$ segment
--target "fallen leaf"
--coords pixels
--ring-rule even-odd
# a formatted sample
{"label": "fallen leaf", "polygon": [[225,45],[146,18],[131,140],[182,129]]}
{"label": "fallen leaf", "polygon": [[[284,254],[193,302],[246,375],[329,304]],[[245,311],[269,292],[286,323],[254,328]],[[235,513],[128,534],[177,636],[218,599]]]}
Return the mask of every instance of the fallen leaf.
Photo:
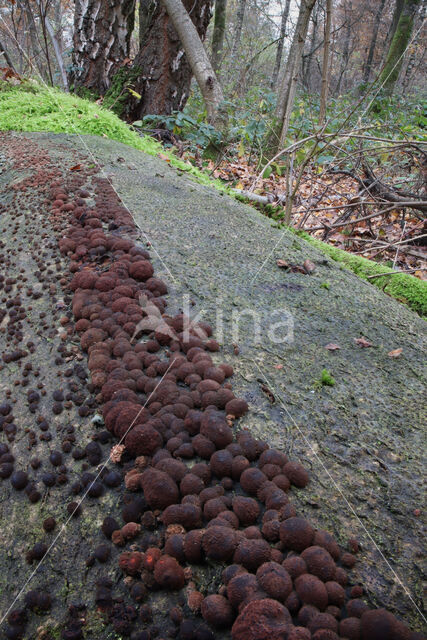
{"label": "fallen leaf", "polygon": [[77,164],[70,168],[70,171],[80,171],[81,169],[81,164]]}
{"label": "fallen leaf", "polygon": [[399,357],[402,353],[403,352],[403,348],[398,348],[389,352],[388,355],[390,357],[395,358]]}
{"label": "fallen leaf", "polygon": [[313,262],[308,259],[306,259],[303,264],[303,266],[305,270],[308,274],[313,273],[316,268]]}
{"label": "fallen leaf", "polygon": [[355,343],[361,347],[364,348],[372,347],[374,345],[364,337],[362,335],[362,337],[354,339]]}
{"label": "fallen leaf", "polygon": [[161,159],[167,162],[170,162],[170,158],[164,154],[160,153],[159,152],[158,157]]}
{"label": "fallen leaf", "polygon": [[291,266],[286,260],[278,259],[276,262],[277,266],[280,268],[291,268]]}
{"label": "fallen leaf", "polygon": [[339,350],[340,348],[340,346],[338,344],[334,343],[328,343],[325,347],[327,350],[332,351]]}
{"label": "fallen leaf", "polygon": [[279,370],[283,369],[283,365],[281,364],[276,364],[278,365],[274,365],[274,368]]}

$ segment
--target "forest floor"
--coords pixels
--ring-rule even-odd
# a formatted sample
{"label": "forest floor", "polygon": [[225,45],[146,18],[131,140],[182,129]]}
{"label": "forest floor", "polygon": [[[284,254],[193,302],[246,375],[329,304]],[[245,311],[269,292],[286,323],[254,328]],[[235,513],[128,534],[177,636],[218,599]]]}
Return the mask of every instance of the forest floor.
{"label": "forest floor", "polygon": [[[15,467],[28,473],[42,499],[33,505],[22,491],[17,492],[6,479],[1,481],[2,520],[0,541],[6,552],[1,558],[0,597],[2,613],[30,589],[46,589],[54,596],[51,612],[30,619],[31,638],[57,638],[76,601],[87,606],[87,628],[90,638],[117,638],[93,607],[97,580],[108,574],[118,595],[127,593],[117,562],[118,550],[111,544],[107,564],[86,564],[95,546],[106,541],[99,529],[105,515],[119,516],[119,501],[124,493],[123,483],[115,489],[104,487],[103,497],[86,499],[81,516],[68,521],[66,505],[75,499],[71,487],[88,465],[63,452],[68,483],[47,487],[41,476],[52,471],[48,457],[73,433],[77,445],[83,448],[100,429],[94,421],[98,403],[87,387],[87,363],[71,328],[69,295],[60,287],[70,265],[57,251],[58,232],[48,213],[45,194],[32,181],[34,170],[24,159],[36,153],[65,177],[85,171],[108,177],[138,226],[137,242],[150,250],[156,274],[169,285],[168,312],[188,307],[212,325],[223,356],[234,366],[233,390],[248,402],[250,411],[238,424],[299,461],[310,471],[311,482],[306,490],[291,490],[298,512],[332,533],[344,547],[350,537],[360,540],[361,551],[351,575],[352,584],[363,584],[369,605],[388,607],[415,629],[422,629],[422,460],[425,323],[416,314],[332,261],[314,247],[285,230],[276,229],[254,209],[197,182],[164,161],[105,138],[41,133],[2,133],[0,161],[0,215],[5,291],[2,301],[1,350],[9,353],[14,334],[9,332],[8,299],[22,297],[22,343],[31,353],[15,362],[1,364],[0,403],[11,402],[16,430],[9,443]],[[53,547],[35,576],[24,558],[31,545],[42,540]],[[197,579],[206,593],[217,588],[222,566],[212,566],[206,576],[200,568]],[[73,399],[56,414],[53,392],[68,389],[71,380]],[[50,515],[66,526],[61,535],[44,533],[41,522]],[[164,613],[179,596],[172,595],[167,606],[158,597],[153,606],[160,625],[167,623]],[[28,389],[38,389],[41,396],[31,410]],[[39,431],[37,415],[46,416],[49,431]],[[276,265],[280,259],[295,267],[286,271]],[[101,443],[102,455],[107,457],[111,445]],[[41,461],[40,468],[29,465],[35,457]],[[15,202],[22,208],[16,217]]]}

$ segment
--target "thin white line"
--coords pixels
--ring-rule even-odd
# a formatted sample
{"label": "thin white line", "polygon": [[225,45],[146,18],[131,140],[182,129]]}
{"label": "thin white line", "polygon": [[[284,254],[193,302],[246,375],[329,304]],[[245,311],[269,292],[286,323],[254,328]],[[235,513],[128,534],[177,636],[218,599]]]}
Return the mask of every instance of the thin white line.
{"label": "thin white line", "polygon": [[264,267],[266,263],[277,247],[281,242],[284,236],[288,230],[286,227],[285,229],[277,242],[271,251],[265,259],[263,263],[256,273],[253,277],[251,281],[249,282],[249,286],[253,284],[257,277]]}
{"label": "thin white line", "polygon": [[282,400],[281,396],[277,391],[254,359],[250,358],[263,376],[272,390],[279,399],[282,406],[301,436],[302,436],[309,448],[328,476],[335,488],[338,492],[353,515],[357,520],[359,524],[367,535],[374,546],[403,589],[422,619],[426,622],[426,619],[413,598],[411,594],[380,549],[372,536],[357,514],[353,507],[349,502],[338,484],[318,455],[311,443],[300,428]]}
{"label": "thin white line", "polygon": [[[26,581],[1,619],[0,624],[2,624],[12,608],[36,573],[51,551],[60,537],[65,531],[71,519],[82,504],[91,488],[102,472],[107,466],[110,458],[108,457],[94,479],[89,485],[82,497],[80,501],[75,508],[54,539],[44,555]],[[149,395],[144,405],[140,409],[130,425],[117,444],[120,445],[135,423],[137,419],[158,387],[161,383],[165,376],[173,365],[173,361],[172,361],[154,389]]]}

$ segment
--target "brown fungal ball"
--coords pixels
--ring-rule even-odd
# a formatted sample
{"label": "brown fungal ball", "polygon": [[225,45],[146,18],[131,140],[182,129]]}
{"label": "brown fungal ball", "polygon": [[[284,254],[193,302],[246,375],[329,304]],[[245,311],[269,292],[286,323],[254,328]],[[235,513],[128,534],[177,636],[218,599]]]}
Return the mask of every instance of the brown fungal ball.
{"label": "brown fungal ball", "polygon": [[255,467],[252,467],[247,469],[241,474],[240,479],[240,483],[242,487],[245,492],[250,494],[255,495],[262,485],[268,480],[264,473],[259,469]]}
{"label": "brown fungal ball", "polygon": [[221,449],[212,454],[210,461],[210,467],[213,474],[218,478],[228,477],[231,476],[232,470],[233,455],[229,451],[225,449]]}
{"label": "brown fungal ball", "polygon": [[175,558],[165,555],[163,555],[156,563],[154,569],[154,577],[158,585],[162,588],[172,590],[179,590],[184,586],[185,580],[184,571]]}
{"label": "brown fungal ball", "polygon": [[286,640],[289,632],[293,625],[289,612],[283,605],[273,599],[265,598],[266,599],[255,600],[247,604],[237,618],[232,627],[232,636],[233,640],[260,640],[270,638],[277,640]]}
{"label": "brown fungal ball", "polygon": [[331,555],[323,548],[319,546],[312,546],[305,549],[301,554],[302,559],[304,560],[307,566],[308,572],[318,577],[325,582],[334,580],[336,571],[336,565]]}
{"label": "brown fungal ball", "polygon": [[248,526],[254,524],[257,520],[259,516],[260,512],[260,508],[258,502],[252,498],[241,496],[236,496],[232,502],[232,509],[239,519],[240,524],[243,526]]}
{"label": "brown fungal ball", "polygon": [[223,526],[212,526],[205,531],[202,538],[202,544],[205,554],[211,559],[219,561],[226,561],[231,559],[237,545],[237,537],[233,529]]}
{"label": "brown fungal ball", "polygon": [[256,575],[258,582],[263,590],[267,593],[269,597],[285,602],[292,590],[292,581],[290,576],[286,570],[279,564],[275,562],[268,562],[260,566],[257,571]]}
{"label": "brown fungal ball", "polygon": [[359,619],[354,617],[349,617],[340,621],[339,626],[339,633],[341,637],[349,638],[347,640],[360,640],[361,636],[361,623]]}
{"label": "brown fungal ball", "polygon": [[337,634],[338,628],[338,622],[334,617],[327,613],[317,613],[312,617],[308,623],[308,628],[312,634],[321,629],[329,629]]}
{"label": "brown fungal ball", "polygon": [[235,398],[228,402],[225,406],[225,410],[227,415],[232,415],[237,418],[243,416],[248,410],[248,406],[247,402],[241,399]]}
{"label": "brown fungal ball", "polygon": [[299,517],[290,517],[281,523],[280,528],[280,539],[285,549],[289,549],[300,552],[311,545],[314,534],[314,529],[306,519]]}
{"label": "brown fungal ball", "polygon": [[307,472],[302,465],[296,462],[289,462],[283,466],[283,472],[289,479],[292,484],[297,487],[303,488],[307,485],[309,481],[309,477]]}
{"label": "brown fungal ball", "polygon": [[237,547],[233,557],[233,562],[236,564],[240,564],[250,571],[255,571],[263,564],[270,560],[271,552],[270,546],[264,539],[243,539]]}
{"label": "brown fungal ball", "polygon": [[231,605],[227,599],[223,596],[215,594],[207,596],[203,601],[201,605],[201,613],[206,622],[215,628],[224,628],[228,627],[232,624],[234,617]]}
{"label": "brown fungal ball", "polygon": [[299,626],[292,629],[291,629],[288,635],[287,640],[311,640],[311,634],[309,630],[304,627],[299,627]]}
{"label": "brown fungal ball", "polygon": [[187,473],[181,481],[180,484],[180,491],[183,496],[190,495],[199,495],[204,488],[204,483],[202,479],[198,476],[192,473]]}
{"label": "brown fungal ball", "polygon": [[361,635],[363,640],[409,640],[409,630],[401,623],[389,612],[384,609],[376,609],[367,611],[361,616]]}
{"label": "brown fungal ball", "polygon": [[163,512],[162,519],[166,526],[173,524],[180,524],[187,530],[193,529],[201,526],[202,514],[200,507],[190,504],[175,504],[167,507]]}
{"label": "brown fungal ball", "polygon": [[54,518],[52,517],[47,517],[43,522],[43,527],[46,532],[50,532],[53,531],[56,525],[56,522]]}
{"label": "brown fungal ball", "polygon": [[141,483],[147,503],[153,508],[163,509],[177,502],[179,497],[179,493],[178,488],[173,479],[164,472],[150,468],[143,472],[141,479]]}
{"label": "brown fungal ball", "polygon": [[142,553],[134,551],[136,552],[125,552],[120,555],[119,560],[119,566],[122,571],[128,575],[135,576],[141,571],[143,559],[144,557]]}
{"label": "brown fungal ball", "polygon": [[304,604],[310,604],[316,607],[320,610],[324,610],[328,603],[328,596],[326,588],[323,582],[317,577],[307,573],[302,575],[295,579],[295,589],[299,597]]}
{"label": "brown fungal ball", "polygon": [[130,454],[134,456],[147,455],[153,455],[154,452],[161,447],[163,443],[163,439],[159,432],[150,425],[147,422],[146,424],[134,426],[126,436],[124,442],[125,445]]}
{"label": "brown fungal ball", "polygon": [[145,281],[152,277],[154,272],[153,268],[151,264],[148,260],[138,260],[130,265],[129,271],[129,275],[139,281]]}
{"label": "brown fungal ball", "polygon": [[255,594],[258,594],[260,590],[258,582],[256,578],[252,573],[248,573],[239,565],[231,565],[236,568],[234,569],[235,575],[227,582],[227,596],[233,608],[237,609],[243,602],[247,602],[254,598]]}
{"label": "brown fungal ball", "polygon": [[208,411],[203,414],[201,421],[200,434],[207,438],[219,449],[223,449],[234,440],[231,428],[228,425],[224,417],[220,412],[214,411]]}
{"label": "brown fungal ball", "polygon": [[333,537],[329,532],[322,530],[316,530],[314,536],[313,541],[313,545],[319,546],[325,548],[330,554],[335,561],[339,559],[340,555],[340,551],[339,547],[337,543]]}
{"label": "brown fungal ball", "polygon": [[184,539],[183,546],[184,553],[186,558],[187,562],[197,564],[201,562],[203,558],[202,538],[205,531],[198,529],[190,531],[186,534]]}
{"label": "brown fungal ball", "polygon": [[193,448],[197,455],[204,459],[209,459],[216,450],[215,444],[208,438],[201,434],[197,434],[192,441]]}
{"label": "brown fungal ball", "polygon": [[232,461],[232,467],[231,476],[234,480],[238,481],[244,471],[250,467],[250,463],[248,459],[242,455],[236,455]]}
{"label": "brown fungal ball", "polygon": [[328,595],[328,601],[330,605],[334,605],[340,607],[340,608],[344,605],[346,594],[344,589],[341,585],[334,581],[326,581],[325,585]]}

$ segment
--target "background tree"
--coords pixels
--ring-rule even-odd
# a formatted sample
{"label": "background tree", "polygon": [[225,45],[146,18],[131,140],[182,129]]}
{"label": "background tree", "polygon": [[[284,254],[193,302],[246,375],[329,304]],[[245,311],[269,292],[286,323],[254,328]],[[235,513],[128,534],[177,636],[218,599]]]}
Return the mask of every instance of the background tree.
{"label": "background tree", "polygon": [[212,40],[212,55],[211,60],[214,71],[218,73],[220,67],[221,59],[223,55],[224,40],[226,24],[226,14],[227,0],[215,0],[214,26]]}
{"label": "background tree", "polygon": [[404,53],[412,35],[414,20],[420,4],[420,0],[404,0],[403,6],[401,10],[393,36],[388,50],[383,69],[379,78],[379,82],[388,96],[392,94],[402,66]]}

